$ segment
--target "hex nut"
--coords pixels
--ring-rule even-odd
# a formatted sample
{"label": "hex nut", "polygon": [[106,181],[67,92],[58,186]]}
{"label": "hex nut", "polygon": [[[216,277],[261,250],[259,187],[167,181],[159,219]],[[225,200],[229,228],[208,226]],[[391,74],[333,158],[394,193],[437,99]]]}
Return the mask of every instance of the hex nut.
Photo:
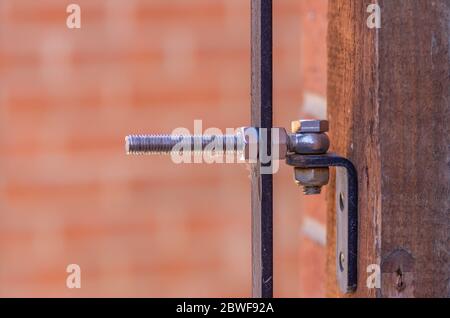
{"label": "hex nut", "polygon": [[325,133],[296,133],[289,136],[290,140],[289,145],[289,151],[293,153],[307,155],[319,154],[323,154],[327,152],[330,145],[330,141],[328,135]]}
{"label": "hex nut", "polygon": [[329,180],[329,167],[325,168],[295,168],[294,172],[295,180],[298,185],[309,187],[320,187],[328,184]]}
{"label": "hex nut", "polygon": [[326,120],[296,120],[291,123],[291,129],[292,133],[324,133],[328,131],[329,129],[329,122]]}
{"label": "hex nut", "polygon": [[237,129],[236,133],[237,139],[237,149],[239,160],[247,162],[253,163],[257,162],[258,158],[259,142],[258,129],[254,127],[242,127]]}

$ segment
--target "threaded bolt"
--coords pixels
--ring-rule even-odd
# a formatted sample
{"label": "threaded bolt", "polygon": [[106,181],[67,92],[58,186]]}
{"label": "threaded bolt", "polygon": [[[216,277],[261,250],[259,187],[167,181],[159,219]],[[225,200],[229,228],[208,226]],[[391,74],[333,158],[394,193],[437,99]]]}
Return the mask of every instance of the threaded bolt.
{"label": "threaded bolt", "polygon": [[317,195],[321,193],[321,186],[303,186],[303,193],[306,195]]}
{"label": "threaded bolt", "polygon": [[223,145],[223,149],[215,149],[215,153],[221,153],[236,152],[239,146],[238,137],[234,135],[225,135],[203,136],[190,135],[186,136],[178,135],[130,135],[125,138],[125,150],[127,154],[137,155],[148,154],[170,154],[175,146],[181,143],[182,149],[193,153],[197,153],[205,151],[206,146],[214,142],[220,145]]}
{"label": "threaded bolt", "polygon": [[[196,154],[206,153],[212,155],[219,155],[236,153],[241,155],[241,159],[247,162],[257,162],[259,155],[259,129],[254,127],[240,127],[234,135],[214,135],[208,136],[200,135],[130,135],[125,138],[125,152],[130,155],[155,154],[171,154],[177,151],[174,147],[179,146],[180,152],[184,151],[189,153]],[[277,147],[278,158],[275,160],[285,159],[288,153],[293,153],[305,155],[324,154],[329,150],[329,139],[325,133],[328,129],[328,122],[324,120],[302,120],[292,122],[292,134],[288,134],[284,128],[278,128],[278,140],[272,140],[272,150]],[[295,168],[295,179],[298,185],[303,186],[303,192],[307,195],[321,194],[321,186],[328,184],[329,175],[328,168],[309,168],[305,169]]]}

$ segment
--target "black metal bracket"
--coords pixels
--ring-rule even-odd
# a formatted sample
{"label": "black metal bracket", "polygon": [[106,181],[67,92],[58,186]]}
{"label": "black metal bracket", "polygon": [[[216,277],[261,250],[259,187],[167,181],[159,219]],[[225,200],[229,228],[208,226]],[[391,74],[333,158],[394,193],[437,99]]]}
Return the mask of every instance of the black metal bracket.
{"label": "black metal bracket", "polygon": [[355,291],[357,286],[357,258],[358,236],[358,185],[357,172],[352,162],[347,159],[334,154],[329,153],[322,155],[305,155],[291,154],[286,157],[286,163],[291,166],[301,168],[315,168],[336,167],[336,211],[337,229],[336,252],[336,271],[338,283],[340,288],[343,293],[349,293]]}
{"label": "black metal bracket", "polygon": [[[252,240],[252,295],[256,298],[273,298],[273,275],[273,175],[261,173],[263,163],[259,161],[251,165],[251,178]],[[251,0],[251,118],[251,126],[268,129],[272,128],[273,103],[272,88],[273,84],[272,67],[272,0]],[[267,147],[267,153],[271,153],[271,137],[269,133]]]}

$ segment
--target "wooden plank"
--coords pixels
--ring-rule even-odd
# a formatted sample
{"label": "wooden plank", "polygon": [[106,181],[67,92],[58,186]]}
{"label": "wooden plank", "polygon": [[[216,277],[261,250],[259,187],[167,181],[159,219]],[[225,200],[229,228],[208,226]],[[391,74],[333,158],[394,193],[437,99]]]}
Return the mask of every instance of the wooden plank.
{"label": "wooden plank", "polygon": [[[252,288],[253,297],[261,297],[265,298],[273,296],[273,211],[273,185],[272,174],[261,174],[261,162],[252,165],[252,275],[253,279]],[[272,0],[251,0],[252,27],[251,38],[252,64],[252,88],[251,121],[253,127],[272,128]],[[270,137],[268,144],[270,148]]]}
{"label": "wooden plank", "polygon": [[[356,165],[359,176],[359,267],[357,296],[380,297],[450,297],[450,170],[449,166],[450,150],[450,0],[428,0],[380,0],[382,24],[380,29],[369,29],[365,23],[369,15],[367,8],[373,1],[334,0],[329,2],[328,90],[330,130],[333,150],[350,158]],[[332,178],[328,194],[328,296],[339,296],[335,280],[335,225],[334,176]],[[381,265],[381,289],[369,289],[366,283],[369,273],[365,271],[370,264]]]}

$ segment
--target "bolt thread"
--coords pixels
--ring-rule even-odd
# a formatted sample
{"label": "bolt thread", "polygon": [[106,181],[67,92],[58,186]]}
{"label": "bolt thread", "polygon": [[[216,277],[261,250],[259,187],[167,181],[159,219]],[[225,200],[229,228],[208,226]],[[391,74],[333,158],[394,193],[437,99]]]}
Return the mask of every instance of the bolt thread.
{"label": "bolt thread", "polygon": [[168,154],[172,153],[175,146],[179,146],[180,151],[187,151],[194,154],[206,151],[219,154],[230,153],[236,152],[238,148],[238,136],[230,135],[199,136],[163,135],[130,135],[125,138],[125,148],[127,154],[139,155],[140,154]]}
{"label": "bolt thread", "polygon": [[303,186],[303,193],[306,195],[317,195],[321,193],[321,187],[319,186]]}

